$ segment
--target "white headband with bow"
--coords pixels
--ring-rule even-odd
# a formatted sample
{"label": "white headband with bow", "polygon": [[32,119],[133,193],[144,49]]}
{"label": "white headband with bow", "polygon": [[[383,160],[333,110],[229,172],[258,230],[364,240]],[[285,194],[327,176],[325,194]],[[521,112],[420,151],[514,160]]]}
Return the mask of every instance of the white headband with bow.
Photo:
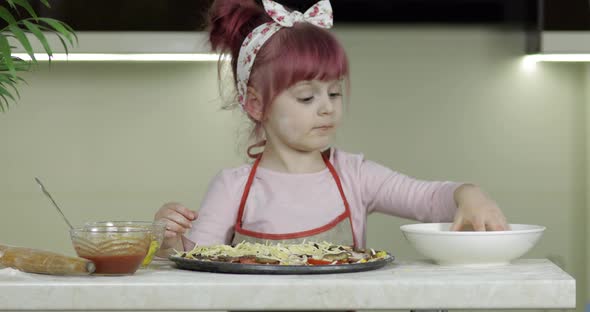
{"label": "white headband with bow", "polygon": [[238,102],[243,110],[246,103],[248,81],[255,58],[261,48],[268,39],[279,30],[284,27],[292,27],[295,23],[302,22],[307,22],[322,28],[331,28],[333,24],[333,15],[331,6],[329,0],[322,0],[318,2],[311,7],[304,13],[296,11],[289,12],[285,7],[271,0],[263,0],[264,9],[273,21],[261,25],[254,29],[245,39],[240,49],[237,64],[237,82]]}

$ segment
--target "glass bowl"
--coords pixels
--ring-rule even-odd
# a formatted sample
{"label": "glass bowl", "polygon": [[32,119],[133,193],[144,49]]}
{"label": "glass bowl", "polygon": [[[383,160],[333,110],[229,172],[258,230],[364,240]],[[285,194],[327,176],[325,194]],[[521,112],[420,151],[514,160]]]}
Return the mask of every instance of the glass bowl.
{"label": "glass bowl", "polygon": [[151,230],[151,238],[150,247],[147,253],[142,262],[141,267],[147,267],[151,262],[153,258],[159,249],[163,241],[166,228],[166,223],[160,219],[155,221],[103,221],[89,222],[85,223],[84,227],[126,227],[147,228]]}
{"label": "glass bowl", "polygon": [[124,226],[89,226],[71,229],[70,234],[73,246],[78,256],[93,261],[96,267],[95,274],[102,275],[126,275],[135,273],[148,253],[152,240],[152,229],[148,227]]}

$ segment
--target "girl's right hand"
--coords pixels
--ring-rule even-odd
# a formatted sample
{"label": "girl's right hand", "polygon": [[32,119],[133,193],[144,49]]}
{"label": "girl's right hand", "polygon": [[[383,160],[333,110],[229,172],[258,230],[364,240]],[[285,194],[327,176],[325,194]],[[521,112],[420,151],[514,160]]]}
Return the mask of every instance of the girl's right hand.
{"label": "girl's right hand", "polygon": [[179,242],[182,247],[181,238],[184,233],[192,227],[192,221],[196,220],[197,216],[196,212],[188,209],[181,204],[176,202],[170,202],[163,205],[156,213],[154,219],[157,220],[161,220],[165,221],[166,225],[165,239],[163,241],[161,249],[174,248],[178,248]]}

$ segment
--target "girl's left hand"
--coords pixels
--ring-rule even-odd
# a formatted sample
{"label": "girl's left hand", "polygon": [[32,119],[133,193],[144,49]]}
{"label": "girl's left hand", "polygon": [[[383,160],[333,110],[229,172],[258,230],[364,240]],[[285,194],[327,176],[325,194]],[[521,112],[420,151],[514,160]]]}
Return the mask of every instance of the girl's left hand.
{"label": "girl's left hand", "polygon": [[508,230],[509,226],[504,215],[496,203],[492,200],[477,186],[470,184],[464,184],[455,191],[454,197],[458,208],[455,215],[453,223],[451,227],[451,231],[469,230],[482,231],[495,231]]}

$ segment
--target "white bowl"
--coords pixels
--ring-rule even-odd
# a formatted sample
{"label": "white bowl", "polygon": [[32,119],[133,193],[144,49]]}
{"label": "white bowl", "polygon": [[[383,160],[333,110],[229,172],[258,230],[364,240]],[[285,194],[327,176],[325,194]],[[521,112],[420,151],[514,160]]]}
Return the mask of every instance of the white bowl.
{"label": "white bowl", "polygon": [[537,242],[545,229],[545,226],[518,224],[510,224],[510,230],[504,231],[489,231],[485,232],[465,231],[449,231],[451,223],[422,223],[404,225],[400,227],[405,237],[418,252],[437,263],[443,265],[504,265],[520,257],[530,250]]}

